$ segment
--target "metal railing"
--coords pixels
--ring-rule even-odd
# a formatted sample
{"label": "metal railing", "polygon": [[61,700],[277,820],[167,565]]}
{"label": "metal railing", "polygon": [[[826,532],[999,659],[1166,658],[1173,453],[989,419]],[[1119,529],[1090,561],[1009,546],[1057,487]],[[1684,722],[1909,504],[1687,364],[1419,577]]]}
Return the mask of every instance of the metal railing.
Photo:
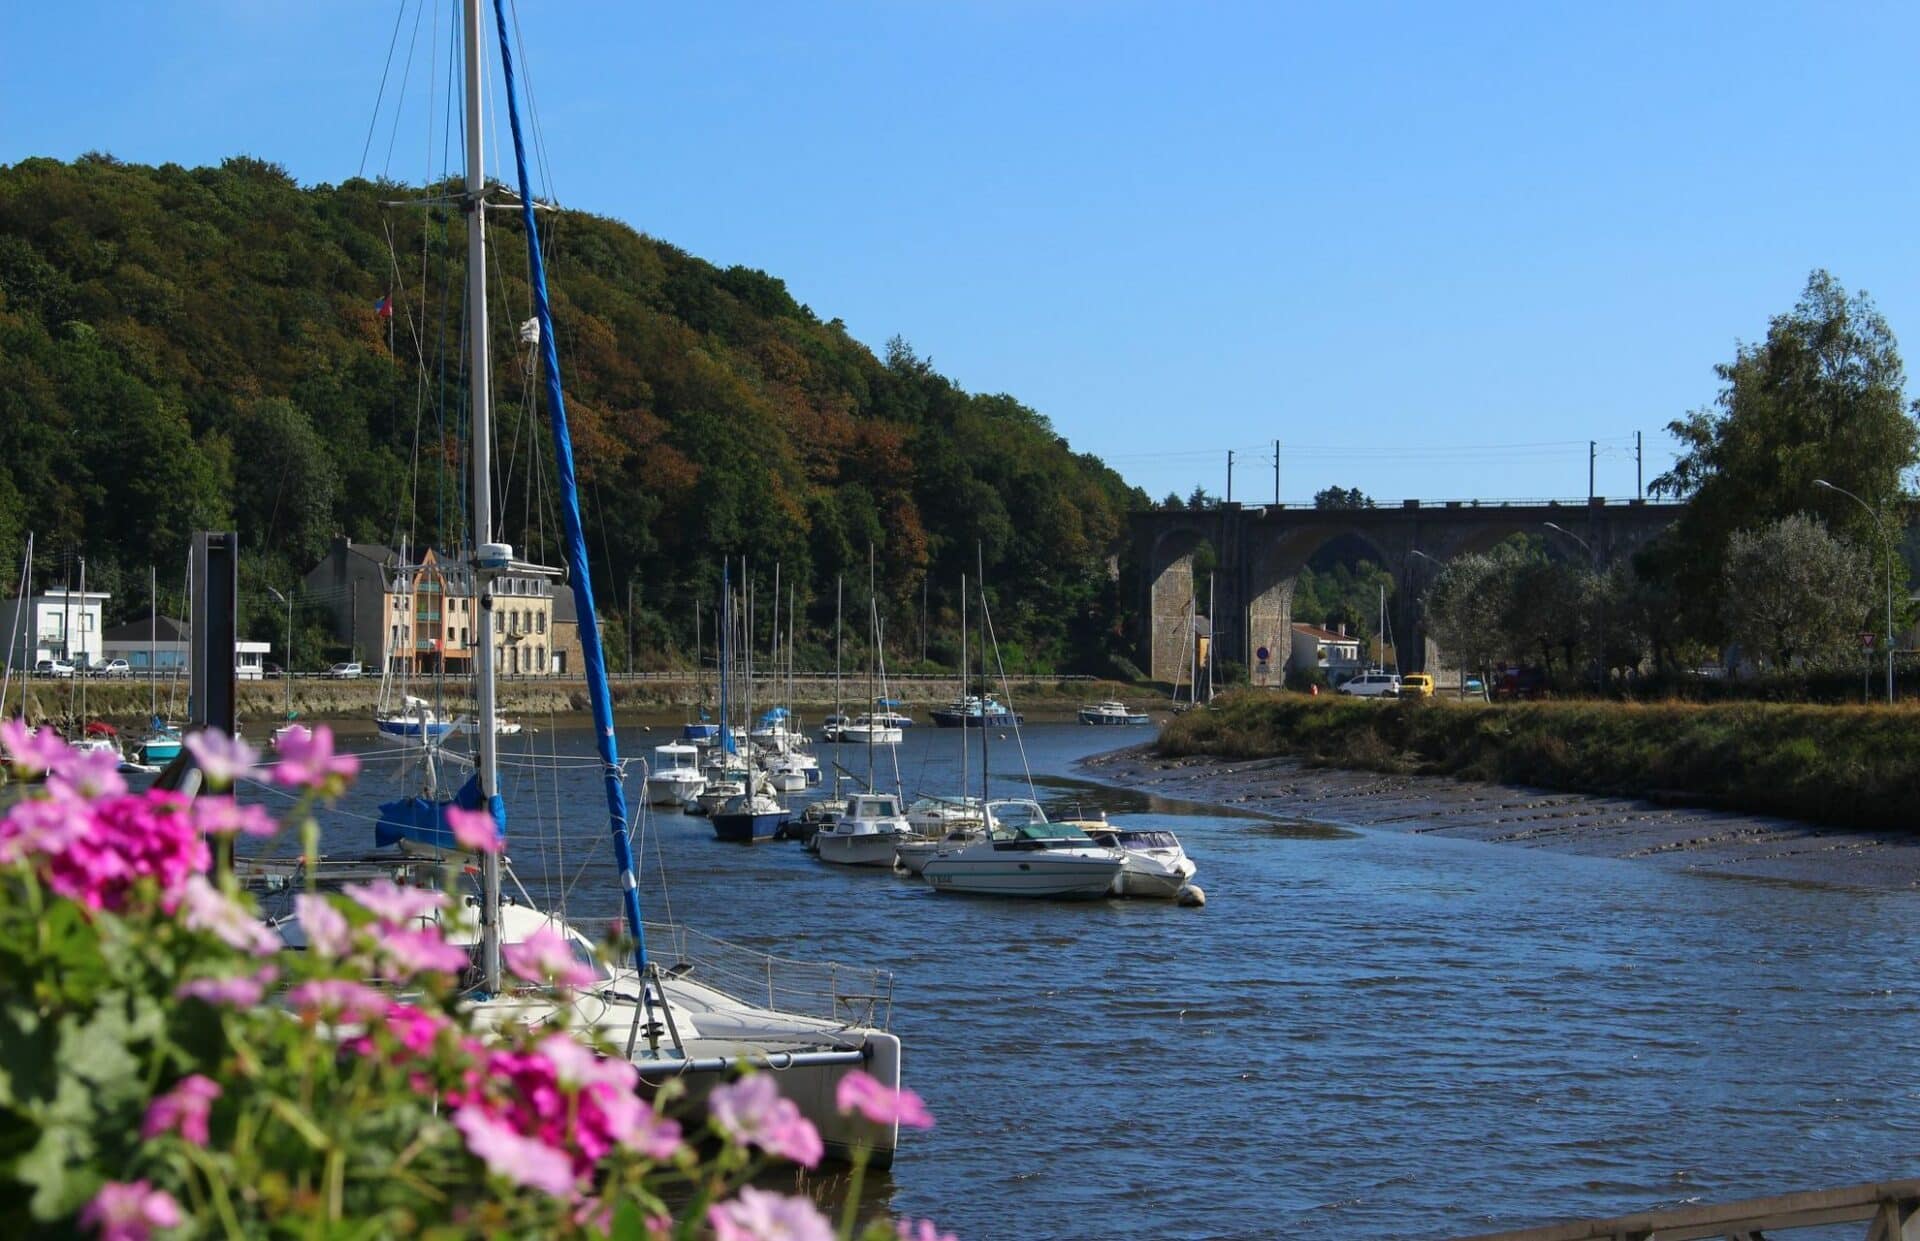
{"label": "metal railing", "polygon": [[685,977],[714,987],[739,999],[782,1013],[825,1019],[851,1026],[887,1027],[891,1017],[893,976],[886,970],[783,958],[673,924],[645,923],[650,958],[670,977]]}

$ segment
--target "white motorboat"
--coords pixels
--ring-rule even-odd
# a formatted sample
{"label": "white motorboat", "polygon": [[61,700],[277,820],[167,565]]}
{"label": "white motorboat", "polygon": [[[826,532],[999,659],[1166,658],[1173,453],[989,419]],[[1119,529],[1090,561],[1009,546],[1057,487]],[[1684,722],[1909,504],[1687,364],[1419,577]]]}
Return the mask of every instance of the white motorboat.
{"label": "white motorboat", "polygon": [[[494,716],[495,724],[494,731],[497,736],[518,736],[525,730],[520,722],[508,718],[497,711]],[[479,731],[478,721],[471,719],[461,719],[455,726],[454,730],[463,734],[473,734]]]}
{"label": "white motorboat", "polygon": [[655,764],[646,781],[647,796],[651,804],[680,806],[694,801],[707,787],[707,779],[698,766],[699,751],[693,745],[676,742],[654,747]]}
{"label": "white motorboat", "polygon": [[840,728],[837,739],[841,744],[868,745],[899,745],[903,739],[903,731],[898,725],[884,722],[874,714],[861,714]]}
{"label": "white motorboat", "polygon": [[1083,706],[1078,713],[1079,722],[1084,725],[1140,726],[1150,724],[1150,716],[1145,712],[1132,712],[1121,702],[1110,700]]}
{"label": "white motorboat", "polygon": [[1126,862],[1122,850],[1098,845],[1078,828],[1049,822],[1037,802],[1021,798],[989,802],[986,809],[989,828],[985,837],[927,858],[921,874],[936,892],[1073,899],[1090,899],[1106,895]]}
{"label": "white motorboat", "polygon": [[744,778],[718,778],[708,777],[706,787],[695,798],[688,810],[697,815],[710,816],[723,805],[747,792]]}
{"label": "white motorboat", "polygon": [[869,792],[848,795],[845,813],[832,823],[821,826],[813,836],[812,848],[822,861],[849,866],[892,866],[897,845],[913,838],[912,829],[900,811],[898,798],[894,794]]}
{"label": "white motorboat", "polygon": [[1177,899],[1197,871],[1197,865],[1188,857],[1175,833],[1163,828],[1134,827],[1110,824],[1102,820],[1072,821],[1072,825],[1081,827],[1095,843],[1119,849],[1125,854],[1125,861],[1110,890],[1114,896],[1166,899]]}
{"label": "white motorboat", "polygon": [[827,715],[822,721],[820,737],[823,742],[830,743],[837,743],[841,741],[841,732],[850,721],[850,717],[837,712]]}
{"label": "white motorboat", "polygon": [[941,837],[952,831],[970,828],[979,830],[985,827],[981,801],[978,797],[960,795],[952,796],[929,795],[918,798],[907,807],[904,813],[912,830],[922,836]]}
{"label": "white motorboat", "polygon": [[918,836],[898,842],[895,851],[896,864],[910,874],[921,875],[930,859],[944,852],[952,852],[982,839],[985,835],[984,828],[976,826],[956,828],[941,836]]}

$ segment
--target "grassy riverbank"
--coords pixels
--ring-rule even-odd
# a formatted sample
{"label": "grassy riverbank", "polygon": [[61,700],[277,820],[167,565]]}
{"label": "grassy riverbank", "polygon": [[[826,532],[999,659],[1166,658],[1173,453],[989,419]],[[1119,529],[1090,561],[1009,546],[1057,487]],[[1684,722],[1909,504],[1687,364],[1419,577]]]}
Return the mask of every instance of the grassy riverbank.
{"label": "grassy riverbank", "polygon": [[1239,759],[1293,755],[1323,765],[1430,774],[1573,791],[1679,800],[1847,826],[1910,830],[1917,824],[1912,795],[1920,785],[1920,708],[1766,704],[1646,704],[1588,701],[1494,704],[1432,700],[1381,701],[1243,691],[1170,722],[1157,743],[1161,755],[1210,755]]}

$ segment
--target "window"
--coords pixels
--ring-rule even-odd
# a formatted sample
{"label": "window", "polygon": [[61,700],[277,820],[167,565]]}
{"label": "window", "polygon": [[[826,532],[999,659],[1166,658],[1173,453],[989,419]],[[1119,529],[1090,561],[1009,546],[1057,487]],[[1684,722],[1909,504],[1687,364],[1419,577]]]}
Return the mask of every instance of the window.
{"label": "window", "polygon": [[542,634],[546,633],[547,619],[546,614],[543,610],[535,613],[536,632]]}

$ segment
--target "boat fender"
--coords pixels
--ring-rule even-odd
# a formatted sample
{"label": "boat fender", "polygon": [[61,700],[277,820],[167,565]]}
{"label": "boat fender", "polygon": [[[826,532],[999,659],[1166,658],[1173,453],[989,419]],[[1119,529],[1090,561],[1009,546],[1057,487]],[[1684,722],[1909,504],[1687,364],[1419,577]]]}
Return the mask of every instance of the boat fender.
{"label": "boat fender", "polygon": [[1206,904],[1206,896],[1203,889],[1193,884],[1185,884],[1176,894],[1176,901],[1181,907],[1200,908]]}

